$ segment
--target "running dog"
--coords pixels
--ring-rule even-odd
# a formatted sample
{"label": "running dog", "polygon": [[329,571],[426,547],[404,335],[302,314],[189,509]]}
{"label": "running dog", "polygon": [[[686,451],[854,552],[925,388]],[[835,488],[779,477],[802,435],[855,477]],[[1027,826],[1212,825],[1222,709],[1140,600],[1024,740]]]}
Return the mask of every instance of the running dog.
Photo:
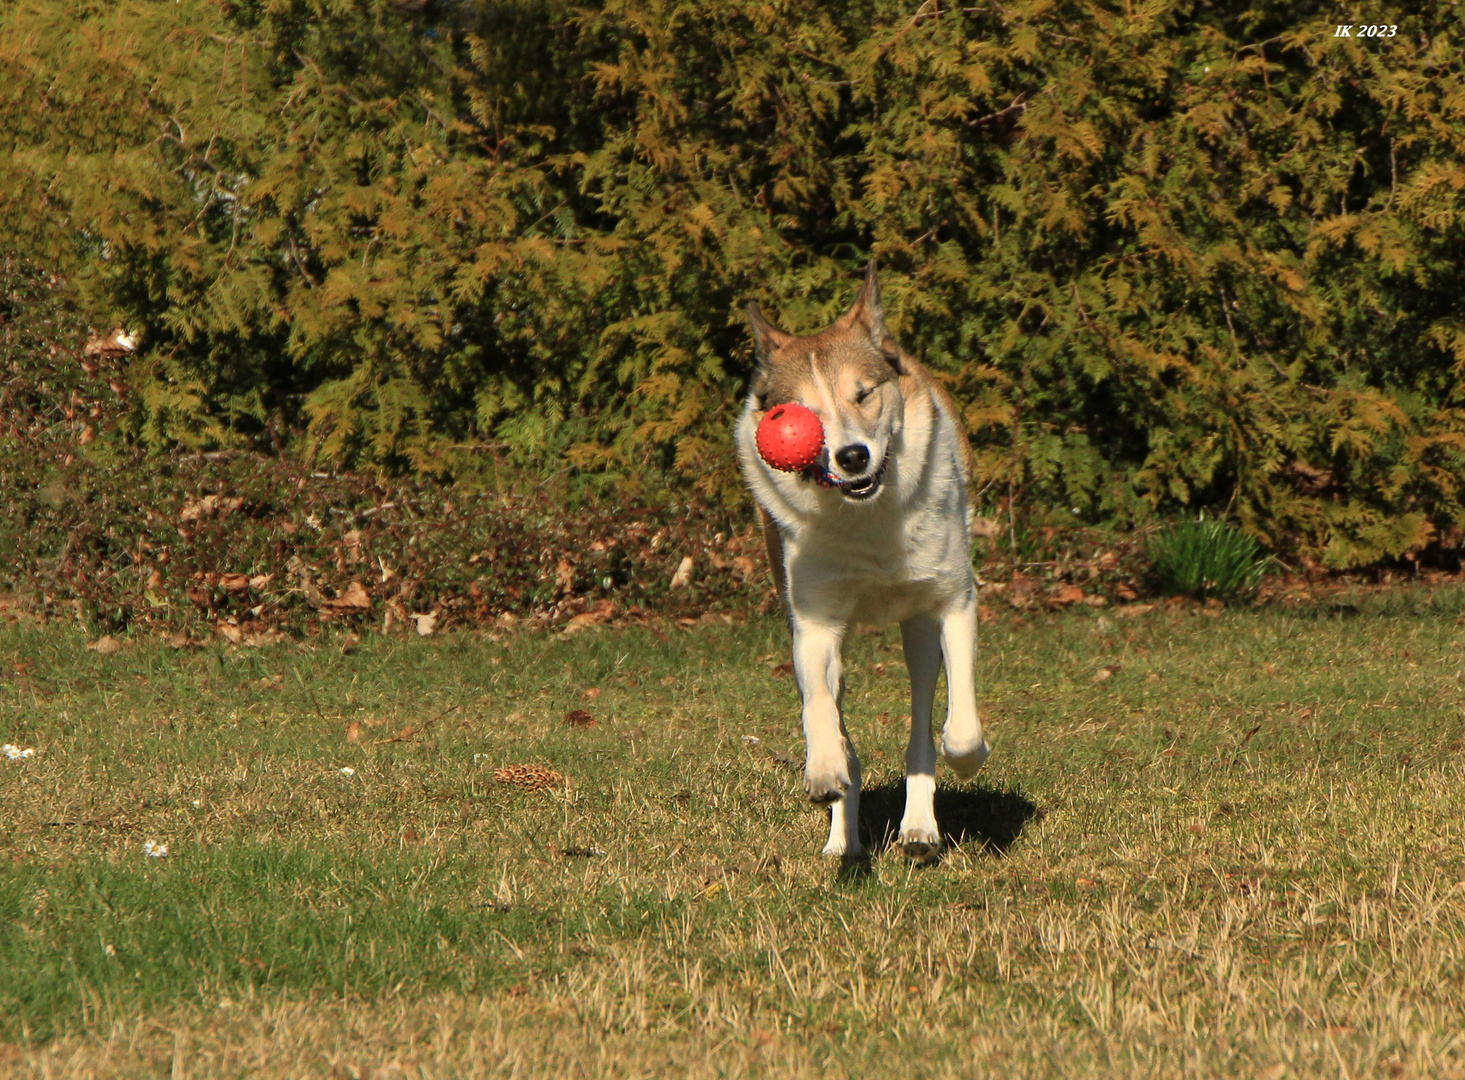
{"label": "running dog", "polygon": [[[971,449],[951,400],[922,365],[902,350],[886,326],[874,260],[854,305],[830,327],[810,337],[777,330],[751,302],[747,310],[759,362],[736,431],[741,467],[759,507],[769,559],[792,633],[792,658],[801,698],[806,751],[804,788],[812,801],[831,805],[830,835],[822,852],[851,859],[863,854],[857,828],[861,767],[841,713],[844,686],[841,643],[851,623],[899,623],[911,685],[911,729],[906,758],[906,801],[898,840],[909,857],[925,860],[940,851],[941,840],[934,810],[936,754],[931,725],[935,683],[944,658],[949,704],[941,739],[944,757],[960,778],[972,777],[989,754],[976,702],[977,591],[969,551]],[[816,412],[826,434],[819,460],[801,473],[777,471],[761,458],[755,441],[759,423],[769,408],[794,401]]]}

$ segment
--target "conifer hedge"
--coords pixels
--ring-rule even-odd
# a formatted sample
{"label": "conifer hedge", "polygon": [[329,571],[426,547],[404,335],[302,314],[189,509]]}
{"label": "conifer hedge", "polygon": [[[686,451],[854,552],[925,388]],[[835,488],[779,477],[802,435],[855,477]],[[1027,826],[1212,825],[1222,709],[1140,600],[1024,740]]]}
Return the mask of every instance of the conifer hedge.
{"label": "conifer hedge", "polygon": [[[1272,544],[1338,568],[1459,544],[1464,456],[1465,89],[1459,4],[1336,6],[1293,0],[872,0],[601,0],[178,0],[5,1],[0,18],[0,245],[69,276],[89,310],[143,334],[130,376],[132,437],[154,446],[274,442],[301,456],[449,473],[482,447],[571,466],[633,487],[664,466],[714,497],[739,498],[729,431],[752,355],[739,307],[753,297],[791,330],[813,330],[845,306],[868,256],[880,257],[892,320],[905,344],[948,380],[974,435],[983,505],[1032,502],[1123,525],[1202,506],[1231,515]],[[1362,19],[1394,30],[1360,37]]]}

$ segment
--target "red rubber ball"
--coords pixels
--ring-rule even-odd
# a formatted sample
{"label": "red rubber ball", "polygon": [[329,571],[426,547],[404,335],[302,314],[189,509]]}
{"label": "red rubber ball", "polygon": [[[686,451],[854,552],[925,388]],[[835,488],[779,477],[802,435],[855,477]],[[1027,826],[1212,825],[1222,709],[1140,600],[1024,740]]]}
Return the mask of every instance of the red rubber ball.
{"label": "red rubber ball", "polygon": [[759,423],[756,434],[756,444],[760,455],[770,466],[781,471],[794,472],[801,471],[814,463],[823,447],[824,433],[820,420],[812,410],[798,403],[785,403],[770,409]]}

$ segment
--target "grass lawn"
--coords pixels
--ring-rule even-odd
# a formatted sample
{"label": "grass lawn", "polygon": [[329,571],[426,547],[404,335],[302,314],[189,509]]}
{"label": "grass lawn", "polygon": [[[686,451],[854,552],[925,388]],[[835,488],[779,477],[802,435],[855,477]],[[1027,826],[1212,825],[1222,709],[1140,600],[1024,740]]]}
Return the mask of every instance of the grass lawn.
{"label": "grass lawn", "polygon": [[[956,1076],[1465,1077],[1465,596],[1423,588],[1211,616],[1164,607],[1132,618],[1090,610],[1025,619],[1004,611],[984,626],[980,672],[994,755],[976,784],[943,788],[937,814],[956,841],[937,866],[913,866],[880,839],[900,815],[906,686],[897,633],[861,634],[847,643],[848,717],[866,767],[871,863],[844,869],[820,856],[826,817],[800,795],[797,708],[782,623],[587,632],[574,637],[457,635],[176,650],[146,639],[103,657],[70,627],[0,629],[0,739],[37,753],[0,763],[0,1074],[60,1076]],[[538,792],[494,779],[512,764],[549,766],[569,781]]]}

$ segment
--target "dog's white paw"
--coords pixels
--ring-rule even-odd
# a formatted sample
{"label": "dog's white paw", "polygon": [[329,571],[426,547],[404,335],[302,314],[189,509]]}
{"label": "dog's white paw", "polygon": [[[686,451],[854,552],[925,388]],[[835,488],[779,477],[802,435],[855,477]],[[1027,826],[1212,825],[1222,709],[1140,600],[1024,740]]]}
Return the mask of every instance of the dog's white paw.
{"label": "dog's white paw", "polygon": [[804,786],[810,801],[821,804],[834,802],[842,798],[852,785],[848,760],[841,747],[833,753],[817,754],[811,750],[805,763]]}
{"label": "dog's white paw", "polygon": [[836,769],[816,770],[806,765],[804,780],[804,787],[810,800],[817,804],[832,803],[842,798],[849,789],[851,783],[847,766],[842,765]]}
{"label": "dog's white paw", "polygon": [[828,856],[838,856],[848,859],[853,859],[864,855],[864,850],[857,840],[851,845],[842,837],[831,837],[822,850],[821,854]]}
{"label": "dog's white paw", "polygon": [[949,735],[943,734],[942,745],[943,754],[950,766],[960,779],[968,779],[974,776],[988,758],[990,751],[988,744],[980,734],[973,740],[955,738]]}
{"label": "dog's white paw", "polygon": [[904,854],[915,861],[925,861],[934,857],[939,853],[942,844],[939,832],[934,826],[903,826],[899,836],[899,842]]}

